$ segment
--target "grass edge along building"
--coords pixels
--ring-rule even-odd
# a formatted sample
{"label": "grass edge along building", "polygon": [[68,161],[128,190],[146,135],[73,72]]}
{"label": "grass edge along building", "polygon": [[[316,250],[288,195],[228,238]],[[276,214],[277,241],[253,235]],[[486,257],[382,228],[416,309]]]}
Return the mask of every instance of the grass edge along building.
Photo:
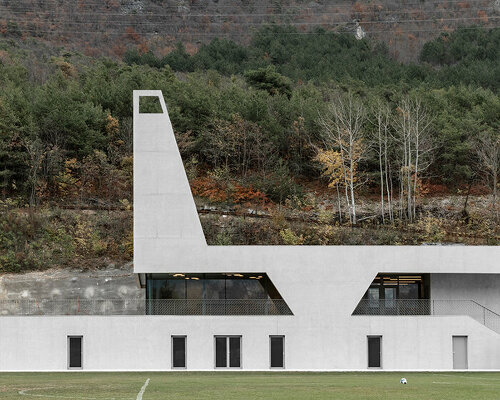
{"label": "grass edge along building", "polygon": [[[0,318],[0,370],[62,370],[73,369],[96,370],[298,370],[317,371],[340,370],[500,370],[500,247],[479,246],[207,246],[161,91],[134,91],[134,269],[146,291],[142,315],[8,316]],[[163,112],[154,114],[139,113],[140,97],[154,97],[160,101]]]}

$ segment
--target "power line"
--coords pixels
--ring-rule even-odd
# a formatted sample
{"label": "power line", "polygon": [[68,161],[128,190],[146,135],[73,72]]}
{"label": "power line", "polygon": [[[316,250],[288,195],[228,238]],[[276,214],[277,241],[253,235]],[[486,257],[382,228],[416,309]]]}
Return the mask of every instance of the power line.
{"label": "power line", "polygon": [[[431,19],[417,19],[395,20],[362,21],[358,23],[362,26],[382,24],[399,24],[433,22],[440,23],[458,21],[469,21],[478,20],[482,21],[485,17],[464,17]],[[271,26],[280,26],[284,27],[291,26],[334,26],[343,25],[347,23],[352,23],[352,21],[324,22],[318,21],[320,22],[293,22],[287,23],[265,22],[241,22],[235,23],[239,26],[244,25],[252,26],[254,25]],[[155,24],[159,24],[162,22],[153,22],[129,23],[121,21],[82,21],[61,20],[57,21],[51,21],[52,23],[56,23],[72,25],[94,25],[105,24],[108,26],[124,26],[128,27],[149,26]],[[34,21],[23,19],[24,20],[15,19],[10,21],[28,24]],[[226,24],[222,22],[211,22],[206,25],[214,26],[225,25]],[[500,18],[500,16],[487,17],[488,20],[495,20]]]}
{"label": "power line", "polygon": [[[477,2],[480,3],[489,3],[488,1],[482,0],[448,0],[444,2],[441,0],[437,0],[433,1],[426,1],[424,5],[442,5],[464,3],[468,4]],[[317,7],[306,7],[298,5],[280,6],[271,6],[264,6],[268,10],[280,10],[284,9],[311,10],[321,8],[321,7],[326,8],[327,6],[318,5]],[[149,8],[153,7],[163,9],[178,9],[187,6],[179,5],[150,5]],[[415,2],[399,2],[398,7],[404,7],[416,5],[422,8],[422,0]],[[86,0],[84,6],[104,7],[103,1],[96,1],[94,2]],[[353,9],[353,5],[343,4],[336,5],[328,5],[328,7],[335,7],[337,9]],[[43,6],[51,3],[56,6],[60,7],[61,2],[58,0],[43,0]],[[235,6],[223,5],[218,5],[213,7],[207,7],[205,8],[226,9],[235,9]],[[4,0],[5,7],[11,6],[15,7],[18,3],[18,0],[14,0],[9,4],[9,0]],[[200,9],[204,7],[198,6],[188,6],[189,9]],[[372,6],[378,6],[375,4],[370,5],[361,5],[361,7]],[[253,7],[239,7],[243,9],[248,8],[255,8]],[[120,8],[124,8],[127,6],[123,6]],[[26,6],[24,9],[28,9]]]}
{"label": "power line", "polygon": [[[224,18],[229,17],[226,15],[201,15],[191,15],[186,17],[193,18],[201,18],[209,16],[209,17]],[[82,23],[86,23],[86,21],[72,21],[68,19],[63,19],[59,16],[54,16],[54,18],[59,18],[56,20],[50,20],[53,22],[65,22]],[[26,16],[20,16],[22,17],[7,18],[7,20],[15,20],[19,21],[26,20],[32,20],[34,17]],[[474,11],[489,11],[494,9],[490,8],[488,9],[468,9]],[[433,11],[425,14],[447,14],[440,11]],[[352,15],[344,14],[339,13],[333,15],[344,16],[352,19]],[[105,13],[101,13],[93,15],[95,16],[101,15],[109,17],[109,15]],[[253,17],[256,15],[250,14],[245,15],[239,15],[240,17],[249,16]],[[147,17],[156,18],[161,17],[158,15],[151,15]],[[320,17],[324,14],[317,14],[319,15],[307,16],[310,17]],[[134,22],[137,24],[145,24],[150,22]],[[304,24],[309,23],[306,21],[300,23]],[[384,15],[384,17],[388,18],[388,15]],[[167,16],[174,17],[173,15],[169,15]],[[372,21],[367,21],[363,23],[371,22]],[[114,21],[109,21],[110,23],[114,22]],[[479,17],[472,17],[475,18],[481,18]],[[81,14],[77,15],[81,17]],[[439,18],[438,16],[433,18]],[[419,20],[418,18],[414,20]],[[396,13],[392,14],[395,15]],[[115,21],[118,22],[122,21]]]}
{"label": "power line", "polygon": [[[160,32],[153,32],[139,33],[143,36],[157,36],[161,34],[180,36],[201,36],[212,37],[235,36],[249,36],[249,32],[228,32],[224,33],[218,32],[219,33],[203,32],[169,32],[164,31]],[[51,30],[19,29],[20,32],[50,33],[59,34],[65,33],[72,34],[92,34],[108,36],[111,35],[119,35],[123,36],[128,34],[125,32],[110,32],[88,31],[66,30],[56,29],[58,30]],[[395,34],[399,32],[403,33],[416,32],[431,32],[440,33],[446,31],[442,29],[406,29],[398,31],[384,29],[382,30],[364,30],[365,33],[382,33],[387,32]],[[283,32],[275,33],[275,35],[321,35],[339,33],[332,31],[326,31],[324,32]],[[476,29],[475,27],[461,27],[460,29],[465,30]],[[492,28],[499,28],[500,26],[495,26]]]}
{"label": "power line", "polygon": [[[224,14],[219,13],[211,14],[206,13],[194,14],[171,13],[165,14],[150,11],[143,13],[131,14],[117,13],[101,11],[94,11],[89,13],[81,12],[76,13],[79,16],[90,16],[101,15],[139,18],[152,17],[171,17],[176,16],[185,18],[198,17],[217,17],[221,18],[232,17],[293,17],[311,17],[311,14],[268,13],[246,13]],[[361,11],[352,10],[349,12],[329,12],[327,11],[316,13],[317,16],[330,15],[350,15],[354,14],[361,15],[367,14],[371,15],[375,12],[382,14],[405,14],[420,11],[425,12],[425,14],[444,13],[463,11],[484,11],[495,10],[495,7],[475,7],[456,10],[443,9],[431,11],[415,10],[407,10],[395,9],[397,10]],[[25,9],[25,11],[15,11],[7,10],[11,14],[25,14],[30,12],[40,14],[52,14],[58,10],[36,11],[32,9]]]}

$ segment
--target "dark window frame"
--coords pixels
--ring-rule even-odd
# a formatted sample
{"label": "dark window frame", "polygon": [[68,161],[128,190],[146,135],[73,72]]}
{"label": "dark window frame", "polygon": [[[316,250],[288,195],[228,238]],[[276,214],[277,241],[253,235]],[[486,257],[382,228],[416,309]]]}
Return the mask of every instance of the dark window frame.
{"label": "dark window frame", "polygon": [[[83,340],[83,335],[67,335],[67,369],[70,370],[82,370],[83,368],[83,360],[84,362],[83,353],[83,349],[84,345]],[[80,339],[80,366],[71,366],[71,339]]]}
{"label": "dark window frame", "polygon": [[[242,354],[243,344],[242,335],[214,335],[214,367],[216,370],[239,369],[243,369],[243,359]],[[226,366],[217,366],[217,339],[224,338],[226,343]],[[239,366],[235,367],[236,366],[230,366],[231,360],[230,338],[239,338]]]}
{"label": "dark window frame", "polygon": [[[401,299],[400,289],[405,283],[402,277],[407,276],[417,276],[420,278],[418,284],[418,295],[416,300],[427,300],[431,298],[430,287],[431,274],[427,273],[378,273],[375,277],[363,296],[363,299],[369,300],[369,293],[370,289],[377,289],[379,292],[379,297],[378,301],[384,301],[385,305],[385,289],[395,289],[395,296],[392,300],[397,300]],[[385,278],[391,278],[396,280],[394,283],[389,285]]]}
{"label": "dark window frame", "polygon": [[[174,369],[187,369],[187,335],[171,335],[171,368]],[[184,339],[184,366],[175,366],[174,363],[175,352],[174,351],[174,339]]]}
{"label": "dark window frame", "polygon": [[[218,299],[232,300],[233,299],[283,300],[283,298],[270,279],[267,273],[202,273],[198,274],[194,273],[169,273],[167,274],[146,274],[146,300],[169,299],[205,300]],[[227,283],[244,284],[244,283],[253,284],[260,283],[258,297],[246,297],[250,293],[245,290],[241,290],[241,296],[234,296],[232,290],[238,292],[237,288],[232,287]],[[189,291],[188,286],[194,282],[199,283],[204,283],[207,285],[202,292],[202,296],[193,297],[189,295]],[[162,288],[156,285],[165,285],[167,281],[170,285],[177,284],[175,295],[180,297],[171,297],[168,295],[160,295]],[[213,285],[215,281],[222,284],[220,291],[220,297],[212,297],[216,292],[209,285]]]}
{"label": "dark window frame", "polygon": [[[370,369],[383,369],[383,356],[382,358],[383,350],[382,352],[383,346],[383,336],[381,335],[367,335],[367,342],[366,340],[367,346],[367,368]],[[370,366],[370,339],[379,339],[379,366]]]}
{"label": "dark window frame", "polygon": [[[269,364],[271,369],[285,369],[285,335],[269,335]],[[274,338],[278,338],[282,339],[282,366],[273,366],[272,363],[272,339]]]}

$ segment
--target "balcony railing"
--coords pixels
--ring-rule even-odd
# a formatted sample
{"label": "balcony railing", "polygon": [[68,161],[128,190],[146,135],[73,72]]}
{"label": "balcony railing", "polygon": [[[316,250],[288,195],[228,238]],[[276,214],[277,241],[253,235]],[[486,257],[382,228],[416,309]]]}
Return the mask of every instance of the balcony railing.
{"label": "balcony railing", "polygon": [[0,316],[4,316],[71,315],[293,315],[285,301],[281,299],[208,299],[204,300],[192,299],[177,299],[155,300],[133,299],[114,299],[98,300],[67,299],[63,300],[0,300]]}
{"label": "balcony railing", "polygon": [[421,299],[417,300],[397,299],[372,300],[364,299],[361,300],[352,314],[354,315],[375,316],[423,316],[427,315],[448,316],[469,316],[494,331],[500,334],[500,315],[472,300],[441,300]]}
{"label": "balcony railing", "polygon": [[353,313],[353,315],[432,315],[432,300],[425,299],[417,300],[390,299],[382,300],[372,300],[363,299],[359,303]]}

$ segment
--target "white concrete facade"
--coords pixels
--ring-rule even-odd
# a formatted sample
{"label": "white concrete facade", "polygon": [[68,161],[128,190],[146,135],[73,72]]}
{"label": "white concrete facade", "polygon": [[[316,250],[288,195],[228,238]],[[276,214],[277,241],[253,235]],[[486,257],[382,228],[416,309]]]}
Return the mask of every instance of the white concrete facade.
{"label": "white concrete facade", "polygon": [[[367,336],[382,336],[382,370],[451,370],[453,366],[452,336],[468,336],[468,369],[500,369],[500,334],[468,316],[352,316],[353,311],[377,273],[431,273],[431,298],[447,300],[475,300],[496,312],[500,311],[500,247],[473,246],[207,246],[161,92],[157,91],[135,91],[134,96],[134,268],[137,273],[267,273],[293,312],[292,316],[161,316],[3,317],[0,324],[0,370],[67,370],[66,336],[83,335],[83,370],[171,370],[171,335],[187,336],[187,370],[215,370],[214,335],[242,335],[241,370],[270,370],[269,335],[285,336],[285,370],[368,370]],[[163,109],[163,114],[139,114],[139,96],[159,96]]]}
{"label": "white concrete facade", "polygon": [[[500,249],[496,247],[474,246],[227,246],[208,246],[205,241],[161,91],[134,92],[134,155],[135,271],[141,273],[266,272],[293,311],[293,316],[263,317],[184,317],[186,328],[196,321],[194,331],[184,332],[189,337],[204,331],[206,342],[215,334],[235,334],[243,336],[243,369],[268,369],[266,344],[270,334],[285,335],[286,369],[367,369],[367,335],[382,335],[382,368],[387,369],[449,369],[453,368],[451,343],[453,335],[468,335],[469,351],[469,369],[500,369],[500,335],[467,316],[451,317],[425,316],[418,317],[352,316],[352,312],[377,273],[431,273],[431,298],[442,299],[475,300],[495,311],[500,310]],[[159,96],[164,114],[139,114],[139,96]],[[199,355],[187,368],[213,368],[213,355],[205,350],[197,349]],[[191,338],[187,347],[197,346],[197,339]],[[168,321],[178,321],[173,316]]]}
{"label": "white concrete facade", "polygon": [[473,300],[496,313],[500,313],[500,274],[431,274],[431,295],[433,299],[445,300],[468,299]]}
{"label": "white concrete facade", "polygon": [[242,367],[238,370],[270,370],[269,349],[269,335],[285,335],[285,370],[367,370],[367,335],[382,335],[382,370],[452,370],[452,335],[466,335],[469,339],[469,369],[499,369],[500,350],[498,334],[467,317],[344,317],[335,314],[322,318],[320,324],[316,315],[307,316],[241,317],[175,316],[49,317],[4,317],[0,326],[0,371],[51,370],[67,370],[67,335],[83,336],[83,370],[171,370],[171,335],[187,335],[187,370],[214,370],[214,335],[242,335]]}

